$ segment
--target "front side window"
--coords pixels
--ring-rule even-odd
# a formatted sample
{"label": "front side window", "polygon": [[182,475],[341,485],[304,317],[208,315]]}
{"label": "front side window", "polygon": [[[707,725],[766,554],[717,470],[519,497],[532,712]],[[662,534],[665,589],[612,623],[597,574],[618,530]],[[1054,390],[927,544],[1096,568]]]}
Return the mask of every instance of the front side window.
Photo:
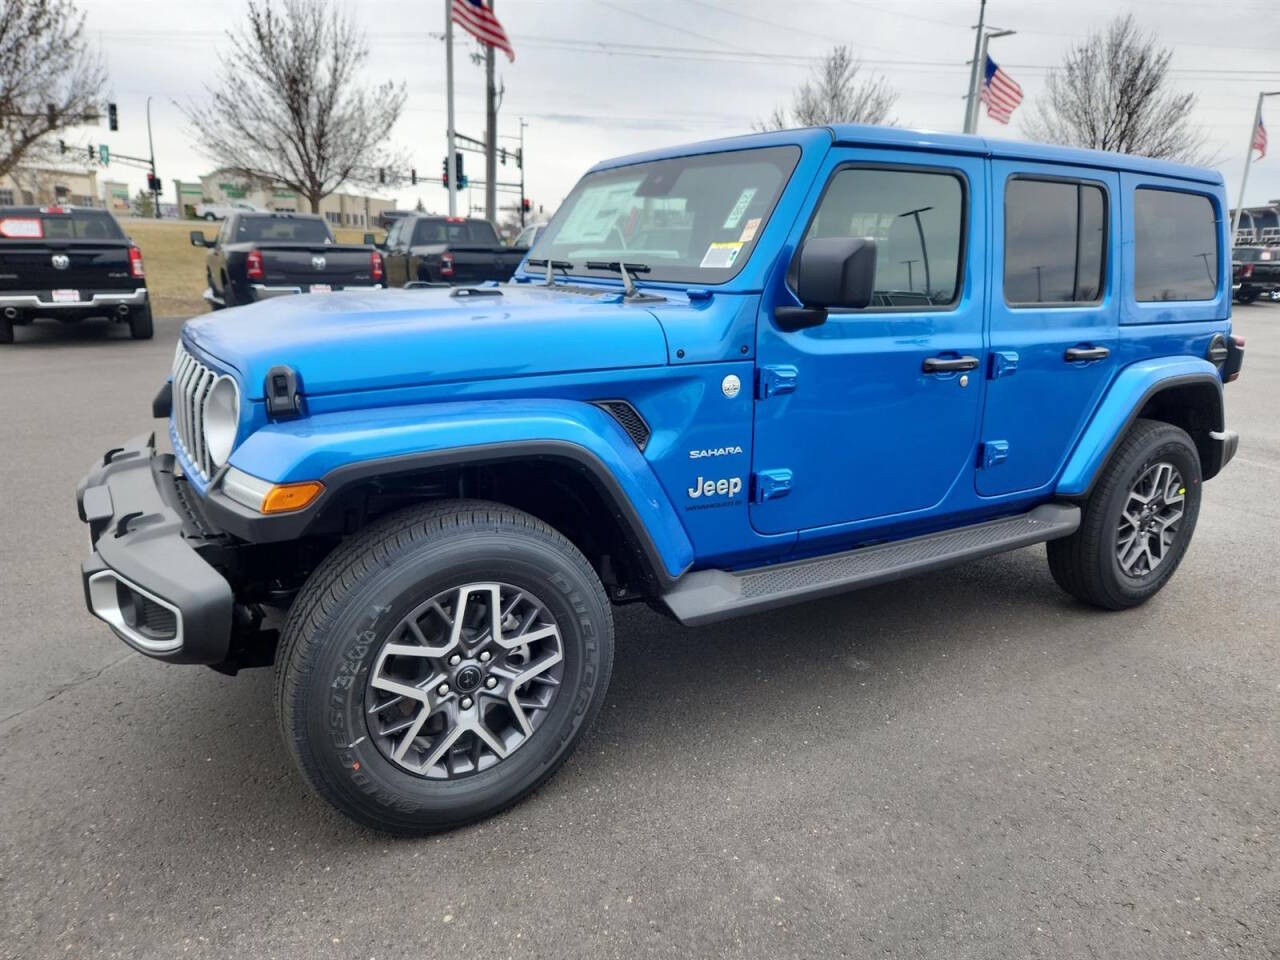
{"label": "front side window", "polygon": [[588,174],[577,184],[550,225],[537,235],[533,256],[570,262],[572,274],[617,277],[615,269],[587,264],[621,262],[634,266],[641,279],[682,283],[721,283],[735,276],[749,258],[800,155],[799,147],[785,146],[664,159]]}
{"label": "front side window", "polygon": [[1216,296],[1218,287],[1218,222],[1212,202],[1206,195],[1151,188],[1137,188],[1134,195],[1134,294],[1138,302],[1210,300]]}
{"label": "front side window", "polygon": [[869,237],[876,241],[876,273],[873,307],[923,307],[949,305],[957,301],[961,286],[965,194],[961,179],[952,173],[909,169],[848,167],[840,170],[833,177],[804,238]]}
{"label": "front side window", "polygon": [[1004,296],[1010,305],[1034,305],[1099,302],[1104,287],[1107,240],[1107,208],[1104,190],[1096,184],[1015,178],[1006,183],[1005,198]]}

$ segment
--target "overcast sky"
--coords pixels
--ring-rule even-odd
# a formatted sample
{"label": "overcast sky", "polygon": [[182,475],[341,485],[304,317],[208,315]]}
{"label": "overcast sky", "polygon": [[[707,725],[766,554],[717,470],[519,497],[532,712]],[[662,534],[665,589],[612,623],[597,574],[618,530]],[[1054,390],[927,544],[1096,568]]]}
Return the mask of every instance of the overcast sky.
{"label": "overcast sky", "polygon": [[[812,0],[791,6],[763,0],[497,0],[496,10],[515,46],[515,63],[498,56],[504,87],[499,132],[515,136],[526,118],[527,194],[550,213],[585,169],[602,158],[659,146],[745,132],[776,105],[786,103],[813,63],[836,43],[847,43],[871,69],[885,75],[901,95],[893,113],[901,125],[947,131],[960,130],[978,0]],[[1174,50],[1174,83],[1200,96],[1194,119],[1206,132],[1234,204],[1257,92],[1280,87],[1280,0],[1117,2],[1113,0],[989,0],[986,22],[1018,33],[992,41],[991,54],[1028,95],[1009,128],[981,116],[980,134],[1019,137],[1019,120],[1042,92],[1045,75],[1071,44],[1126,10]],[[111,95],[119,104],[121,130],[83,129],[70,139],[107,143],[114,152],[146,156],[145,100],[150,94],[158,170],[172,201],[172,178],[193,179],[211,169],[176,104],[200,101],[214,78],[217,56],[245,7],[241,0],[82,0],[89,33],[107,55]],[[443,0],[343,0],[366,29],[371,49],[368,80],[399,79],[408,86],[407,106],[393,139],[430,183],[393,194],[400,204],[444,210],[446,199],[438,178],[445,147]],[[477,47],[459,29],[455,56],[458,130],[478,138],[484,134],[484,71],[468,58]],[[1246,204],[1280,197],[1280,96],[1263,111],[1272,133],[1272,154],[1251,170]],[[141,187],[144,174],[114,164],[103,175]],[[468,174],[482,173],[482,156],[469,154]]]}

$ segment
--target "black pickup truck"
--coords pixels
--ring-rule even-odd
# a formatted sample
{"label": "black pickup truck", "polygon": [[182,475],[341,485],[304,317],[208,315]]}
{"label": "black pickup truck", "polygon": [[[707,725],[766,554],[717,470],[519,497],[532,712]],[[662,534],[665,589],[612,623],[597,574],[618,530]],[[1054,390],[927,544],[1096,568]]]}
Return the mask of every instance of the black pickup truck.
{"label": "black pickup truck", "polygon": [[384,285],[382,254],[370,243],[355,245],[338,245],[324,219],[317,215],[285,213],[248,212],[231,214],[224,221],[216,239],[211,242],[201,230],[190,231],[191,244],[209,249],[206,258],[207,289],[204,296],[214,309],[241,305],[276,296],[360,288],[378,288]]}
{"label": "black pickup truck", "polygon": [[1238,303],[1249,304],[1262,297],[1273,299],[1280,291],[1280,247],[1242,246],[1233,249],[1233,290]]}
{"label": "black pickup truck", "polygon": [[408,283],[474,284],[492,280],[503,281],[509,280],[527,252],[526,248],[508,247],[501,242],[493,225],[485,219],[428,215],[402,217],[393,224],[384,247],[388,286],[403,286]]}
{"label": "black pickup truck", "polygon": [[104,317],[128,324],[133,339],[149,339],[154,332],[141,254],[109,212],[89,208],[21,206],[0,208],[0,343],[13,342],[13,327],[44,317],[71,323],[89,317]]}

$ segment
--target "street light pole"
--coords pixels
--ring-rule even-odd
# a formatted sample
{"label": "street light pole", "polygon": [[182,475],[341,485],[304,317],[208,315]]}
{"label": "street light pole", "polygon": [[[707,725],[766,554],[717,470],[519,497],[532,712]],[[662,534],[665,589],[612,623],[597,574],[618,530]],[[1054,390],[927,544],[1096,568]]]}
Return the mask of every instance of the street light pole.
{"label": "street light pole", "polygon": [[453,39],[452,0],[446,0],[445,7],[446,28],[445,33],[446,55],[447,125],[447,146],[446,167],[448,194],[448,212],[451,217],[457,215],[457,183],[455,165],[455,130],[453,64]]}
{"label": "street light pole", "polygon": [[976,30],[974,51],[968,92],[963,129],[963,133],[973,133],[976,114],[975,105],[977,101],[979,78],[979,68],[980,54],[983,48],[982,39],[984,34],[985,0],[980,0],[980,11]]}
{"label": "street light pole", "polygon": [[1232,247],[1236,246],[1236,241],[1244,200],[1245,190],[1254,150],[1254,139],[1261,119],[1263,102],[1266,97],[1273,96],[1280,96],[1280,91],[1259,92],[1253,122],[1250,128],[1246,157],[1239,195],[1232,222],[1231,234],[1229,241]]}
{"label": "street light pole", "polygon": [[1009,30],[992,30],[985,33],[980,33],[978,44],[978,52],[975,62],[975,86],[971,92],[970,109],[967,119],[966,133],[976,133],[978,124],[978,105],[980,101],[980,91],[982,83],[985,77],[986,65],[988,57],[988,43],[990,39],[1014,35],[1017,31]]}

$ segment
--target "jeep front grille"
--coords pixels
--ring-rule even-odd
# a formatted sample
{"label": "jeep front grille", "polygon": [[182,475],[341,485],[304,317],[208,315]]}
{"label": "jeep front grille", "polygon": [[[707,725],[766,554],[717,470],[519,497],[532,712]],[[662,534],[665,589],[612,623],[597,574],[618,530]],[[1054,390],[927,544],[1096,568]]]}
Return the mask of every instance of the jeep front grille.
{"label": "jeep front grille", "polygon": [[173,368],[173,396],[172,417],[179,442],[187,462],[203,481],[208,481],[216,470],[206,448],[204,429],[204,401],[218,377],[217,373],[193,357],[180,342],[176,353]]}

